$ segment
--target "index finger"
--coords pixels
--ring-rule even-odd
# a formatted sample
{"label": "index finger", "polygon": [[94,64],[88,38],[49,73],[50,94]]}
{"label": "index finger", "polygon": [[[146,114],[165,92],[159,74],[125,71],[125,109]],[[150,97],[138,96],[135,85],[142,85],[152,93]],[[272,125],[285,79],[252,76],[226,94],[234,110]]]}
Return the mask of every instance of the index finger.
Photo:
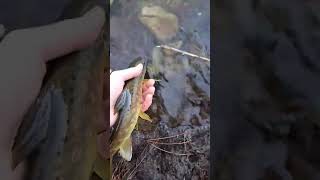
{"label": "index finger", "polygon": [[118,70],[117,73],[119,76],[123,81],[126,81],[135,77],[139,76],[141,74],[143,67],[143,65],[142,64],[138,64],[137,66],[121,70]]}

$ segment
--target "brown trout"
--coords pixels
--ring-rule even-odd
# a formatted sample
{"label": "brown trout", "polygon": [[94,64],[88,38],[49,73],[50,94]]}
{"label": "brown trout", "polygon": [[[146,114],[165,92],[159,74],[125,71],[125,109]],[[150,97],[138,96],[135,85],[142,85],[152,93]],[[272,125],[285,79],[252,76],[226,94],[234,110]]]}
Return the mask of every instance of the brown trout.
{"label": "brown trout", "polygon": [[[93,173],[94,164],[97,158],[97,133],[98,135],[97,125],[102,116],[104,72],[106,70],[107,56],[105,26],[96,41],[89,47],[83,50],[75,52],[65,56],[49,65],[48,73],[45,79],[39,95],[37,99],[26,114],[20,125],[13,144],[12,152],[13,169],[23,160],[27,160],[27,169],[25,179],[36,180],[56,180],[60,179],[69,180],[89,180]],[[74,0],[66,10],[63,18],[67,18],[78,17],[97,5],[101,5],[106,8],[104,1],[96,1]]]}
{"label": "brown trout", "polygon": [[151,121],[150,117],[146,114],[141,111],[142,107],[141,101],[142,99],[142,90],[144,79],[145,73],[146,75],[147,63],[141,58],[137,58],[139,59],[134,60],[129,67],[133,67],[141,63],[143,64],[143,70],[141,74],[137,77],[127,81],[122,93],[118,99],[116,103],[116,109],[119,113],[118,119],[114,127],[115,127],[111,135],[111,139],[110,152],[111,158],[119,151],[120,154],[125,160],[130,161],[132,157],[132,149],[131,134],[136,126],[139,117],[143,118],[142,119]]}

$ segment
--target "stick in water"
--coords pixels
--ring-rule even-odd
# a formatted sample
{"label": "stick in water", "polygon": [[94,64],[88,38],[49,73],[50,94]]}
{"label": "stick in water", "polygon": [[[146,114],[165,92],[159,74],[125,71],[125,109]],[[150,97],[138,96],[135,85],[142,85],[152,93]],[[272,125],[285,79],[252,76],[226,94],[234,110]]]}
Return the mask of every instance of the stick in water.
{"label": "stick in water", "polygon": [[211,60],[205,57],[200,56],[184,51],[178,49],[165,45],[160,45],[155,47],[159,47],[162,48],[167,49],[181,53],[184,55],[187,55],[193,57],[199,58],[206,61],[210,61]]}

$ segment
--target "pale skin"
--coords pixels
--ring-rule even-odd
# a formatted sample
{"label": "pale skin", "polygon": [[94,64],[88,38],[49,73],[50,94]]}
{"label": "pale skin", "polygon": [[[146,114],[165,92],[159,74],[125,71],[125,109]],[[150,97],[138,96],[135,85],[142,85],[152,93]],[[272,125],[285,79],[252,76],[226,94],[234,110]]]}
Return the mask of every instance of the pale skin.
{"label": "pale skin", "polygon": [[[142,64],[140,64],[135,67],[117,71],[112,72],[110,76],[110,126],[112,126],[115,122],[118,115],[119,114],[115,114],[114,109],[115,104],[123,89],[126,80],[136,77],[141,74],[143,68]],[[155,90],[154,83],[156,82],[152,79],[149,79],[144,83],[143,88],[142,107],[142,111],[145,112],[150,106],[152,102],[152,98],[154,94]]]}
{"label": "pale skin", "polygon": [[[103,9],[96,7],[88,12],[83,16],[78,18],[66,20],[50,25],[39,27],[12,31],[4,37],[0,44],[0,118],[1,125],[0,129],[0,173],[1,179],[21,180],[25,166],[22,162],[13,172],[11,169],[11,147],[13,139],[24,114],[34,101],[38,94],[44,77],[46,73],[46,62],[74,51],[84,49],[94,42],[102,28],[105,21],[105,14]],[[141,71],[137,68],[132,70],[124,70],[112,73],[110,80],[112,82],[110,92],[114,92],[110,96],[115,98],[110,101],[110,112],[114,112],[113,108],[116,100],[123,88],[124,81],[138,75]],[[144,110],[147,110],[151,104],[154,91],[153,82],[155,81],[151,80],[144,86],[144,99],[143,104]],[[109,116],[114,124],[116,116]]]}

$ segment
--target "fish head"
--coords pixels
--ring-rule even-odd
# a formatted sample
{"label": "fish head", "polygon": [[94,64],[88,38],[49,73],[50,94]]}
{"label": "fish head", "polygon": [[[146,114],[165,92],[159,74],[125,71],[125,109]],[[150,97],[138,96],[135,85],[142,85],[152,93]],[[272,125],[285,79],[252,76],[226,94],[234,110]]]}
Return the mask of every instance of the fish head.
{"label": "fish head", "polygon": [[129,68],[131,67],[135,67],[139,64],[142,64],[143,65],[143,69],[141,74],[139,74],[141,75],[137,77],[140,79],[144,79],[145,76],[149,65],[148,61],[149,62],[146,57],[142,58],[144,57],[139,57],[135,59],[130,63]]}
{"label": "fish head", "polygon": [[130,63],[129,67],[134,67],[138,65],[138,64],[142,64],[145,65],[145,61],[146,63],[145,58],[139,57],[135,59]]}

